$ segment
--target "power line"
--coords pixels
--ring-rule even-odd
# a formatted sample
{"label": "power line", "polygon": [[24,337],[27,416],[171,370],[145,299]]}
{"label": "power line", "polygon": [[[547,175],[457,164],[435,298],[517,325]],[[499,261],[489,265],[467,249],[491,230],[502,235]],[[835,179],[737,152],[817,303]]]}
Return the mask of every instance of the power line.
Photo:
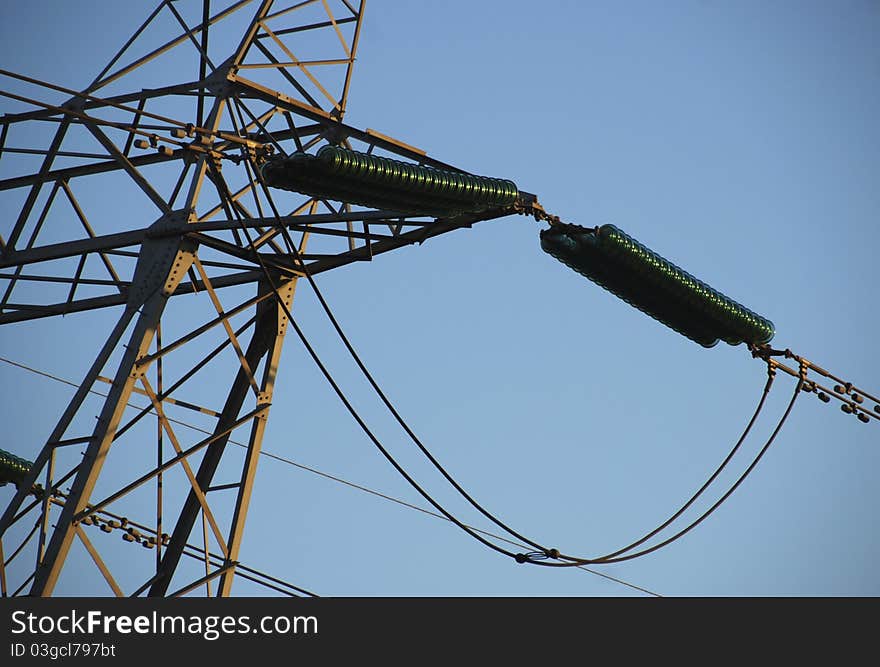
{"label": "power line", "polygon": [[[396,470],[433,506],[447,518],[489,548],[522,562],[523,554],[515,554],[481,537],[479,533],[460,521],[437,502],[415,481],[384,447],[352,405],[317,355],[280,296],[271,275],[256,248],[239,210],[233,205],[234,216],[240,223],[248,242],[249,249],[254,253],[262,271],[280,306],[312,358],[347,409],[364,432]],[[473,499],[439,463],[421,442],[378,385],[356,352],[324,299],[281,221],[279,212],[265,183],[260,176],[259,181],[290,253],[303,265],[305,275],[318,296],[327,315],[348,350],[369,382],[399,423],[431,462],[469,503],[486,517],[518,539],[545,552],[550,551],[510,528]],[[222,175],[212,165],[212,178],[221,196],[223,206],[229,215],[231,196]],[[254,164],[255,174],[259,172]],[[236,119],[231,115],[234,124]],[[508,544],[512,541],[504,539]]]}
{"label": "power line", "polygon": [[[460,486],[447,470],[438,461],[416,435],[378,384],[354,348],[323,296],[300,254],[281,221],[279,211],[259,169],[254,166],[260,185],[276,219],[276,225],[284,240],[288,250],[299,263],[308,282],[319,301],[323,310],[352,358],[365,378],[394,418],[414,443],[435,468],[469,504],[491,521],[517,539],[527,543],[531,547],[544,550],[542,546],[514,530],[487,510]],[[293,319],[285,305],[286,314],[292,323]],[[507,554],[515,558],[515,554]]]}
{"label": "power line", "polygon": [[[303,464],[263,449],[260,455],[308,472],[368,494],[435,518],[450,521],[443,515],[362,485]],[[579,564],[576,568],[654,597],[664,597],[657,592]],[[72,387],[79,387],[76,383],[45,371],[0,356],[0,361],[29,372]],[[526,545],[482,529],[469,526],[474,531],[520,548],[526,548]],[[210,435],[211,431],[192,424],[165,416],[171,422],[198,432]],[[230,438],[228,442],[246,450],[247,445]],[[105,393],[89,388],[89,393],[103,397],[107,397]],[[129,403],[129,407],[141,410],[145,408]]]}
{"label": "power line", "polygon": [[[295,596],[299,593],[311,597],[320,597],[308,590],[285,581],[239,562],[235,566],[237,571],[235,575],[290,596]],[[157,543],[165,544],[163,537],[152,527],[136,522],[104,509],[100,509],[89,515],[94,525],[101,525],[96,516],[101,515],[105,522],[102,526],[111,530],[132,528],[144,534],[154,534]],[[206,556],[215,567],[221,567],[224,563],[224,557],[210,552],[202,552],[200,548],[188,543],[184,547],[183,555],[202,561]],[[53,503],[63,506],[66,498],[67,494],[56,490],[53,495],[58,497],[51,499]],[[285,590],[274,584],[279,584],[289,590]],[[21,545],[25,545],[30,536]],[[108,520],[114,520],[115,524]]]}
{"label": "power line", "polygon": [[629,551],[640,545],[667,527],[687,510],[708,488],[723,471],[746,439],[759,415],[762,411],[776,376],[775,372],[768,372],[768,377],[757,406],[741,435],[726,457],[707,480],[691,497],[687,502],[664,522],[638,540],[618,550],[607,555],[600,560],[604,562],[614,562],[609,560]]}
{"label": "power line", "polygon": [[[230,218],[237,220],[248,243],[248,248],[253,254],[277,302],[287,317],[289,324],[294,330],[309,355],[343,405],[361,429],[383,456],[406,481],[430,504],[466,533],[488,548],[511,558],[518,559],[518,555],[486,539],[463,523],[431,496],[403,467],[389,452],[369,427],[330,373],[294,318],[289,308],[284,302],[262,256],[257,251],[250,232],[241,217],[241,212],[233,206],[234,215],[230,215],[230,208],[226,200],[234,201],[226,183],[216,166],[211,164],[208,169],[221,197],[223,206]],[[278,224],[286,234],[280,222],[280,215],[271,197],[267,194]],[[267,189],[262,180],[263,189]],[[291,243],[288,237],[287,242]]]}
{"label": "power line", "polygon": [[[559,554],[558,558],[570,560],[568,563],[548,563],[540,562],[536,564],[559,567],[568,567],[590,563],[600,563],[604,564],[617,563],[637,558],[651,553],[677,540],[689,532],[712,514],[741,484],[755,468],[777,436],[789,416],[802,389],[804,380],[802,375],[795,387],[793,394],[782,416],[770,436],[749,466],[727,491],[705,512],[687,526],[671,537],[649,548],[628,555],[615,557],[602,557],[594,559],[589,559],[567,556]],[[626,550],[622,550],[616,553],[621,553]]]}
{"label": "power line", "polygon": [[[288,251],[301,266],[303,272],[335,330],[362,373],[395,419],[430,462],[471,505],[487,518],[514,537],[537,549],[537,554],[513,554],[488,542],[472,532],[430,498],[388,453],[367,428],[324,367],[296,324],[289,309],[281,300],[276,288],[261,259],[257,256],[266,278],[290,321],[315,362],[347,408],[381,452],[417,491],[445,515],[485,545],[499,552],[514,558],[517,562],[550,565],[545,559],[568,561],[551,563],[555,566],[572,566],[590,563],[613,563],[648,554],[678,539],[700,523],[723,502],[753,469],[773,440],[786,419],[803,384],[803,377],[800,378],[791,405],[757,458],[735,485],[707,512],[678,534],[656,546],[625,557],[620,555],[643,543],[669,525],[697,500],[723,470],[744,441],[761,411],[775,376],[773,366],[768,363],[768,379],[758,407],[732,450],[717,469],[689,501],[665,522],[635,542],[611,554],[593,559],[563,555],[556,549],[549,549],[521,535],[484,508],[461,487],[422,443],[386,396],[360,358],[333,314],[281,220],[280,214],[272,196],[258,169],[254,166],[262,189],[275,217],[276,225],[284,240]],[[251,249],[255,251],[246,228],[241,226],[247,236]],[[802,376],[806,369],[802,366]]]}
{"label": "power line", "polygon": [[[410,509],[415,510],[432,517],[448,521],[446,517],[440,514],[363,486],[304,465],[278,455],[264,452],[268,457],[351,487],[363,492],[368,493]],[[579,564],[579,569],[656,597],[663,597],[661,594]],[[469,526],[475,531],[494,538],[520,548],[527,548],[524,543],[514,541],[486,530]],[[240,443],[235,443],[241,447]]]}
{"label": "power line", "polygon": [[[762,406],[770,385],[770,380],[757,410],[737,444],[719,468],[692,498],[666,522],[629,546],[603,557],[589,559],[570,556],[561,556],[559,550],[546,548],[516,532],[487,511],[464,490],[431,454],[400,415],[376,382],[354,349],[319,290],[280,219],[280,214],[265,183],[260,178],[260,183],[290,253],[297,259],[335,329],[363,373],[395,418],[422,452],[464,498],[486,517],[518,539],[540,550],[537,554],[514,553],[487,540],[478,532],[460,521],[443,507],[414,480],[384,447],[352,405],[320,359],[281,298],[273,279],[255,247],[251,236],[241,217],[241,213],[233,206],[234,216],[240,223],[250,249],[256,257],[264,275],[280,306],[311,357],[346,408],[364,432],[383,455],[417,492],[445,517],[484,545],[519,562],[551,564],[540,562],[548,558],[571,562],[554,564],[560,566],[602,562],[617,562],[611,557],[624,553],[647,540],[668,525],[691,505],[706,489],[731,459],[751,428]],[[221,197],[223,206],[229,215],[230,209],[226,201],[231,198],[225,181],[216,169],[212,169],[213,180]],[[658,546],[620,559],[625,560],[649,553],[679,538],[704,519],[705,514],[682,532]],[[730,496],[731,490],[718,503]],[[513,541],[503,539],[507,544]]]}

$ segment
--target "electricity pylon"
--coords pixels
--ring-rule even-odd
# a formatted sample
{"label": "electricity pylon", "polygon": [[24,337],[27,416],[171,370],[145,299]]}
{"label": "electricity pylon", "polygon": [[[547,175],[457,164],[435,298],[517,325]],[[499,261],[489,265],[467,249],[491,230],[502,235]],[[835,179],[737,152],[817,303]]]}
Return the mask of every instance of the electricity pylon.
{"label": "electricity pylon", "polygon": [[[385,134],[344,122],[365,2],[242,0],[224,3],[206,1],[189,4],[161,1],[92,83],[80,91],[4,71],[18,89],[2,95],[22,108],[1,118],[0,151],[16,175],[0,179],[0,189],[18,197],[15,217],[2,240],[0,325],[107,308],[119,314],[102,347],[0,520],[2,594],[52,595],[74,544],[80,544],[115,595],[230,594],[236,575],[291,593],[301,590],[245,567],[238,559],[262,441],[270,411],[295,291],[300,278],[362,261],[485,220],[515,213],[543,214],[534,197],[519,191],[514,205],[442,215],[355,205],[345,197],[270,193],[259,171],[267,161],[332,145],[446,171],[463,172]],[[96,421],[83,411],[86,398],[106,386],[106,394]],[[17,135],[31,143],[35,131],[46,135],[45,148],[14,149]],[[123,558],[109,548],[109,533],[134,545]],[[202,433],[184,429],[173,413],[200,420]],[[240,37],[225,60],[215,57],[234,30]],[[246,432],[244,455],[229,446],[232,435]],[[174,35],[155,39],[170,23]],[[119,568],[135,585],[120,583]]]}

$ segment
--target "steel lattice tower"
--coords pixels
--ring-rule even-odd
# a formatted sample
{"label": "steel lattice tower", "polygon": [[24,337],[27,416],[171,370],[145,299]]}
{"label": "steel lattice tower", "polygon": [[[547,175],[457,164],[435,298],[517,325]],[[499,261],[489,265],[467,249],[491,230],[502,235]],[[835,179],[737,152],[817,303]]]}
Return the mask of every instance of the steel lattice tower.
{"label": "steel lattice tower", "polygon": [[[201,588],[228,596],[235,576],[243,576],[291,593],[298,590],[243,567],[238,560],[262,439],[270,412],[290,310],[299,279],[356,262],[485,220],[521,211],[542,215],[534,197],[522,192],[515,207],[444,217],[353,207],[349,202],[267,191],[258,166],[269,157],[317,149],[327,143],[441,169],[460,171],[382,133],[343,122],[365,7],[347,0],[204,2],[195,3],[200,22],[187,21],[178,3],[162,1],[88,87],[80,92],[11,73],[4,74],[38,91],[32,96],[7,94],[30,110],[3,116],[1,146],[36,127],[47,137],[44,145],[24,155],[6,150],[4,160],[21,159],[18,176],[0,180],[0,189],[18,196],[20,208],[2,243],[0,325],[106,308],[120,315],[2,518],[0,563],[32,559],[31,576],[13,582],[2,569],[3,594],[51,595],[74,543],[80,543],[116,595],[181,595]],[[124,567],[141,581],[135,590],[123,590],[105,553],[106,532],[143,546]],[[155,85],[150,68],[170,53],[190,56],[193,70],[179,72],[183,82]],[[124,211],[109,210],[92,196],[86,202],[79,192],[100,178],[101,187],[125,189],[132,205]],[[219,63],[208,56],[233,19],[245,27],[229,57]],[[205,432],[193,435],[167,414],[171,406],[204,419]],[[84,413],[84,399],[97,387],[109,387],[96,421]],[[138,45],[161,24],[175,33],[138,57]],[[228,442],[237,433],[248,442],[244,457],[230,457]],[[131,508],[155,507],[155,516],[136,520]],[[149,401],[145,409],[131,410],[132,398]],[[199,324],[181,327],[183,311]],[[66,99],[60,103],[41,102],[50,94]],[[200,571],[180,565],[194,560]]]}

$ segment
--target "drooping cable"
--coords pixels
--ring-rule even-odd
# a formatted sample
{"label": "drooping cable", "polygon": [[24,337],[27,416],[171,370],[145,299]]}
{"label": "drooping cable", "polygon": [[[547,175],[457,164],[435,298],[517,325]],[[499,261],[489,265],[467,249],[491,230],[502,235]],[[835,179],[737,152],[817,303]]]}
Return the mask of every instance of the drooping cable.
{"label": "drooping cable", "polygon": [[[283,237],[288,250],[299,263],[308,281],[333,327],[364,376],[395,419],[431,463],[471,505],[492,522],[519,540],[538,550],[542,554],[569,561],[574,564],[616,562],[612,559],[642,544],[668,526],[686,511],[708,488],[727,466],[748,435],[762,410],[775,377],[773,373],[769,374],[757,408],[731,451],[711,476],[684,505],[662,524],[639,539],[625,547],[597,559],[586,559],[560,555],[556,549],[549,549],[519,533],[486,509],[467,492],[448,472],[431,453],[405,421],[380,387],[359,356],[333,314],[281,220],[280,213],[268,188],[259,174],[259,170],[255,169],[266,198],[276,219],[276,225]],[[705,516],[698,519],[695,524],[685,529],[684,534],[703,520]],[[516,554],[515,558],[522,563],[523,554]],[[721,498],[726,499],[732,490]],[[643,553],[649,553],[657,549],[651,549]]]}
{"label": "drooping cable", "polygon": [[737,441],[726,457],[707,480],[691,497],[682,507],[661,524],[638,540],[601,558],[602,562],[611,562],[608,560],[614,558],[639,546],[666,528],[687,510],[707,489],[724,470],[737,452],[747,437],[758,417],[762,411],[773,384],[776,374],[768,371],[768,376],[758,404],[750,420]]}
{"label": "drooping cable", "polygon": [[276,226],[281,233],[288,251],[301,266],[303,273],[337,334],[365,378],[397,422],[435,468],[471,506],[492,522],[517,539],[536,549],[543,550],[542,546],[516,531],[487,510],[460,485],[422,442],[403,418],[372,375],[351,343],[323,296],[307,266],[289,235],[281,220],[281,216],[268,187],[258,169],[254,169],[259,180],[262,189],[276,220]]}
{"label": "drooping cable", "polygon": [[[345,344],[349,352],[358,364],[365,376],[397,420],[424,453],[435,466],[459,492],[465,498],[477,509],[497,525],[501,527],[509,533],[536,548],[540,550],[541,558],[551,557],[558,560],[561,556],[557,549],[548,549],[518,533],[509,527],[483,508],[466,493],[442,467],[421,443],[402,418],[381,390],[356,353],[329,308],[322,296],[299,253],[282,222],[279,210],[275,204],[266,184],[259,176],[259,171],[254,168],[265,196],[273,211],[275,217],[276,225],[282,235],[289,251],[299,263],[303,270],[303,272],[322,304],[327,314],[338,334]],[[402,468],[376,439],[371,437],[375,445],[378,447],[385,457],[404,477],[415,488],[425,497],[426,493],[418,485]],[[319,366],[324,374],[344,403],[361,427],[370,437],[372,434],[357,414],[349,407],[349,403],[333,380],[322,366],[322,364]],[[492,544],[491,546],[495,550],[513,557],[519,562],[535,562],[524,554],[513,554]],[[694,498],[687,503],[685,508],[681,510],[663,526],[655,530],[652,534],[655,534],[661,530],[684,511],[697,498]],[[577,564],[583,561],[593,562],[597,559],[576,559],[575,557],[565,556],[567,560],[571,561],[570,564]],[[274,285],[259,255],[257,257],[269,282]],[[696,495],[699,496],[709,485],[714,478],[717,477],[718,471],[709,481]],[[278,301],[292,322],[293,320],[286,305]],[[242,223],[243,230],[246,235],[253,251],[253,244],[250,240],[250,236]],[[641,540],[636,542],[633,546],[643,543],[646,540],[653,535],[649,535]],[[746,430],[746,435],[754,421],[754,416]],[[459,521],[455,520],[456,524],[464,528],[464,524]],[[731,489],[721,500],[725,499],[732,493]],[[472,535],[485,544],[487,542],[475,535]],[[732,453],[725,461],[725,465],[732,457]],[[615,553],[619,554],[625,552],[626,548]],[[740,440],[736,448],[746,436],[744,435]],[[700,522],[706,517],[701,517],[696,523]],[[685,529],[685,532],[689,531],[693,526]],[[558,563],[558,565],[565,565],[569,563]],[[434,502],[432,498],[428,502]],[[307,349],[311,348],[307,344]],[[313,359],[317,356],[313,354]],[[751,471],[751,466],[747,472]],[[541,563],[549,565],[551,563]],[[612,562],[610,561],[600,561],[603,562]],[[446,514],[445,510],[441,510]]]}
{"label": "drooping cable", "polygon": [[586,564],[606,564],[617,563],[637,558],[651,553],[679,539],[701,523],[713,513],[734,492],[756,467],[775,439],[789,416],[800,393],[804,382],[802,369],[801,375],[785,411],[771,434],[750,465],[734,483],[725,494],[700,516],[676,534],[653,546],[631,554],[615,557],[602,557],[590,559],[575,557],[559,554],[557,558],[566,560],[570,562],[547,563],[542,560],[536,560],[534,564],[556,567],[568,567]]}
{"label": "drooping cable", "polygon": [[[289,322],[311,358],[346,409],[361,429],[383,456],[397,471],[424,499],[449,520],[472,537],[489,548],[509,557],[516,558],[516,554],[491,542],[475,532],[447,510],[416,482],[396,460],[378,439],[353,406],[327,369],[299,326],[281,297],[276,284],[254,244],[252,237],[239,212],[233,207],[235,213],[234,219],[238,221],[248,243],[248,248],[253,254],[260,266],[269,287],[275,295],[278,304],[284,312]],[[212,179],[217,187],[224,202],[224,208],[227,200],[231,200],[232,196],[222,176],[211,166]]]}

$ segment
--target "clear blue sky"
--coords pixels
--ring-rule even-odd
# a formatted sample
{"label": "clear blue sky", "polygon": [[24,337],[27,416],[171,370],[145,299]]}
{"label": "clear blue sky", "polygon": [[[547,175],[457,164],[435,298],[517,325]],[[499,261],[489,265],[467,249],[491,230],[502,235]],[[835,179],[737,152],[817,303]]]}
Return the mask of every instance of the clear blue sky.
{"label": "clear blue sky", "polygon": [[[880,197],[880,5],[876,2],[419,2],[369,1],[346,121],[397,137],[468,171],[512,179],[564,220],[588,226],[612,222],[698,277],[776,322],[778,346],[788,347],[874,393],[880,390],[877,303]],[[537,222],[518,216],[490,222],[321,276],[318,283],[367,364],[424,442],[472,494],[522,532],[569,553],[599,555],[627,543],[666,518],[704,481],[732,445],[756,405],[765,371],[742,346],[702,349],[601,290],[540,251]],[[880,423],[864,424],[804,394],[775,444],[749,479],[706,523],[664,551],[600,570],[665,595],[878,595]],[[241,561],[324,595],[630,595],[638,592],[583,571],[520,566],[487,550],[449,524],[284,464],[264,459],[258,474]],[[289,337],[264,449],[416,504],[424,505],[375,451],[324,384],[297,341]],[[9,2],[0,7],[0,66],[76,88],[85,87],[154,3]],[[109,313],[75,315],[0,328],[1,355],[75,381],[82,377],[113,320]],[[409,468],[468,522],[490,528],[462,505],[419,460],[355,371],[304,284],[293,311],[357,405]],[[2,448],[33,458],[71,394],[70,388],[0,363]],[[709,499],[711,503],[744,468],[783,409],[794,384],[782,376],[755,435]],[[106,211],[103,230],[143,227],[154,219],[107,189],[82,195]],[[90,574],[63,579],[60,594],[106,593]],[[188,80],[171,58],[157,76],[167,83]],[[17,213],[10,199],[0,199],[4,239]],[[133,548],[116,538],[107,548],[124,560]],[[234,46],[213,43],[221,60]],[[0,178],[12,176],[4,155]],[[243,584],[241,594],[264,594]]]}

